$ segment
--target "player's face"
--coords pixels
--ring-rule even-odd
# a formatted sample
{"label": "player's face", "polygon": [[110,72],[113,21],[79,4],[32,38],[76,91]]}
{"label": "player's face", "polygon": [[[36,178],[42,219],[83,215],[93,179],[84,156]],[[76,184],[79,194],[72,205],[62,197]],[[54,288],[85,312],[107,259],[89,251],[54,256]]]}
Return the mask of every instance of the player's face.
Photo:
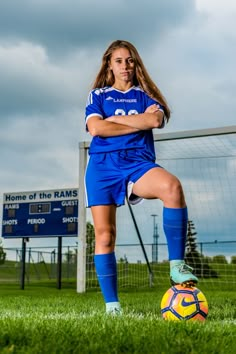
{"label": "player's face", "polygon": [[111,57],[110,64],[110,68],[113,72],[115,79],[115,83],[120,82],[127,83],[131,83],[132,85],[134,73],[134,66],[135,68],[134,60],[131,56],[131,55],[128,49],[124,48],[119,48],[115,50],[114,50]]}

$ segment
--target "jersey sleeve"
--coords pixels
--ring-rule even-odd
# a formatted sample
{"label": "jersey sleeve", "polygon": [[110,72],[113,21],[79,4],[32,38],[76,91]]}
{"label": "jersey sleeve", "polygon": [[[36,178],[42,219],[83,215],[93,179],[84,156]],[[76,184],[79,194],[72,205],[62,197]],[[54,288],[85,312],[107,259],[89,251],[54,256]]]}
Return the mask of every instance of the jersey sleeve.
{"label": "jersey sleeve", "polygon": [[104,115],[101,102],[101,94],[99,89],[94,89],[96,90],[93,90],[89,93],[86,105],[85,113],[85,117],[86,131],[88,131],[87,125],[88,119],[94,116],[98,116],[102,118],[104,117]]}

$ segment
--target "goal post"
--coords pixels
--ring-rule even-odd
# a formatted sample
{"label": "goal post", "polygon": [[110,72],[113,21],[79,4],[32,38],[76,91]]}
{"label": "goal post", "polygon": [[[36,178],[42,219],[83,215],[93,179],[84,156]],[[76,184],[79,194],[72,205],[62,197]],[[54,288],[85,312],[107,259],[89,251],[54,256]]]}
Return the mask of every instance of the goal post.
{"label": "goal post", "polygon": [[[225,195],[226,203],[230,202],[236,198],[235,194],[236,190],[232,181],[235,177],[236,165],[236,125],[216,128],[182,131],[167,133],[154,134],[155,149],[157,150],[157,160],[161,165],[172,173],[176,173],[180,180],[184,182],[191,212],[190,218],[194,220],[196,214],[198,224],[204,223],[196,211],[196,208],[203,209],[209,204],[211,208],[219,208],[222,206],[205,203],[204,198],[220,200],[220,194],[225,188],[224,184],[226,179],[229,185]],[[86,286],[86,277],[88,277],[86,270],[86,230],[87,216],[85,202],[84,176],[88,158],[88,150],[91,142],[79,142],[79,206],[78,229],[77,270],[77,293],[85,292],[88,285],[88,278]],[[146,277],[146,281],[147,287],[150,282],[148,268],[142,253],[142,246],[136,237],[136,245],[121,244],[117,244],[118,264],[119,276],[122,280],[127,279],[131,280],[131,271],[133,277]],[[153,207],[152,200],[142,205],[150,203],[151,207],[141,206],[142,210],[136,213],[138,206],[134,208],[137,221],[139,226],[145,224],[140,231],[141,237],[147,234],[151,234],[150,224],[151,216],[150,208]],[[127,211],[127,204],[124,212],[118,212],[119,218],[117,224],[118,228],[124,229],[124,232],[129,236],[129,228],[126,226],[133,224],[132,219]],[[222,177],[217,176],[218,170],[223,169],[228,164],[230,167],[230,175]],[[150,240],[143,242],[150,261],[153,246]],[[158,264],[150,264],[154,273],[154,282],[162,259],[158,259]],[[205,168],[209,169],[208,173],[209,181],[204,180],[205,174],[200,175],[199,169],[205,172]],[[212,210],[211,219],[218,218],[222,209],[216,211]],[[166,269],[165,280],[168,276],[168,266],[163,262],[161,269]],[[195,170],[199,172],[196,181],[192,181],[191,178]],[[165,248],[163,241],[159,240],[159,251]],[[204,235],[204,240],[208,241],[208,229]],[[94,277],[91,284],[96,287],[98,286]],[[196,205],[197,193],[199,194],[199,206]],[[234,232],[231,239],[226,241],[236,241]],[[194,145],[194,152],[199,151],[196,155],[192,154],[192,145]],[[232,135],[230,143],[227,140],[227,135]],[[155,213],[160,214],[160,206],[158,211],[155,208]],[[138,284],[132,281],[124,284]],[[197,240],[197,244],[202,244],[202,240]],[[131,256],[126,257],[130,249]],[[164,257],[168,256],[163,250]],[[135,225],[132,226],[135,234]],[[223,189],[219,192],[218,187]],[[226,169],[225,174],[229,173]],[[95,270],[92,276],[95,276]],[[213,249],[214,243],[211,244]],[[215,178],[219,178],[216,182]],[[213,198],[216,194],[217,198]]]}
{"label": "goal post", "polygon": [[86,214],[85,199],[84,176],[87,163],[87,158],[88,154],[87,151],[89,147],[89,143],[85,142],[81,142],[79,145],[79,192],[78,215],[78,238],[77,243],[78,241],[77,252],[77,292],[82,293],[86,291]]}

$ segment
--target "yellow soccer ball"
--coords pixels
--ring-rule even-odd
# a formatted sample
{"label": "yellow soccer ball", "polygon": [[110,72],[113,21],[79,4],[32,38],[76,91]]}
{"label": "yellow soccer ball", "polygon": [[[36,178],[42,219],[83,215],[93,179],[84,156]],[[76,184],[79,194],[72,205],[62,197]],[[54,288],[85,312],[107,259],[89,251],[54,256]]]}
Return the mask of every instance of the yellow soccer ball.
{"label": "yellow soccer ball", "polygon": [[166,320],[189,320],[193,321],[197,320],[204,321],[208,314],[208,304],[205,296],[202,291],[195,287],[185,287],[181,285],[175,285],[168,289],[163,296],[161,303],[161,309],[162,317]]}

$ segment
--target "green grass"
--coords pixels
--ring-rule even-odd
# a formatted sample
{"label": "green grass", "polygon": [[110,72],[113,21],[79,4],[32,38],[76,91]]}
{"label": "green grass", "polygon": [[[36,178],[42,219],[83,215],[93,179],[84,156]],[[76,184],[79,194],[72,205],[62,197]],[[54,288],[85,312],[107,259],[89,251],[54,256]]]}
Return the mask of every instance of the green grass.
{"label": "green grass", "polygon": [[25,290],[19,290],[19,285],[0,285],[0,353],[48,354],[61,353],[65,354],[96,353],[106,354],[121,353],[141,353],[182,354],[209,353],[236,354],[236,296],[234,291],[215,291],[203,289],[209,303],[209,315],[205,323],[193,322],[169,322],[162,320],[159,307],[162,296],[167,288],[156,288],[144,290],[128,289],[120,291],[120,298],[124,311],[124,315],[116,318],[104,315],[104,305],[100,292],[90,291],[85,294],[77,294],[74,288],[69,288],[68,284],[64,284],[62,290],[58,290],[50,284],[29,285]]}

